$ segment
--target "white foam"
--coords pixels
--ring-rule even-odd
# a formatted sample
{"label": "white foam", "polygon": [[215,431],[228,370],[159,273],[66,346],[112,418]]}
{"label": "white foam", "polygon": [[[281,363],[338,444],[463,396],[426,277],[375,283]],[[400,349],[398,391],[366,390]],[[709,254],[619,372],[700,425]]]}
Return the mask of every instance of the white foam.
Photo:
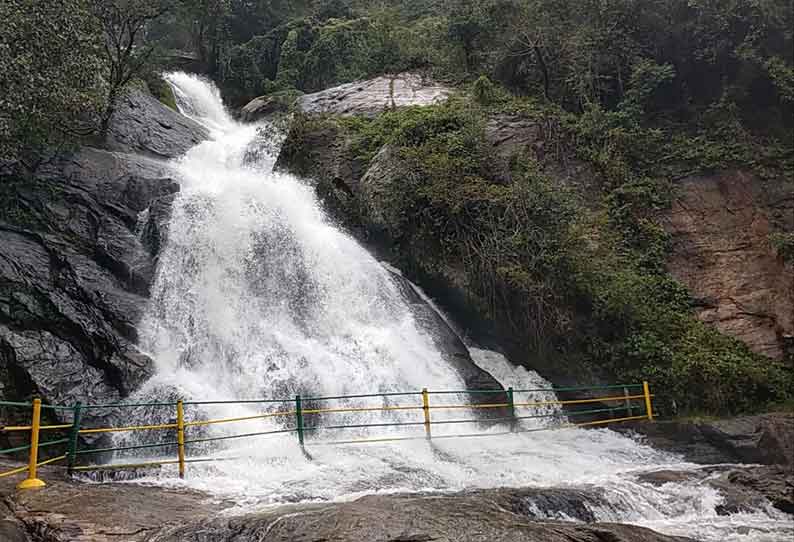
{"label": "white foam", "polygon": [[[199,145],[173,165],[183,186],[174,203],[167,244],[162,254],[148,312],[141,325],[141,346],[155,357],[158,372],[139,393],[135,401],[181,397],[190,400],[252,399],[304,395],[320,396],[430,389],[461,389],[464,385],[414,318],[388,273],[366,250],[327,219],[312,188],[296,177],[272,172],[272,153],[251,153],[258,126],[236,124],[224,109],[216,87],[197,77],[178,73],[167,75],[183,112],[210,127],[214,138]],[[672,455],[659,452],[608,430],[569,429],[505,435],[505,424],[485,428],[472,424],[433,425],[434,435],[490,430],[492,437],[425,441],[421,410],[327,415],[322,423],[420,422],[417,426],[366,428],[308,433],[307,448],[313,460],[306,459],[292,433],[188,446],[192,455],[239,458],[230,462],[189,464],[187,480],[180,481],[170,466],[147,481],[165,485],[196,488],[236,501],[240,507],[288,501],[351,499],[364,493],[528,486],[596,487],[611,505],[595,511],[600,519],[644,524],[668,533],[694,535],[707,540],[767,541],[765,529],[778,536],[792,525],[768,509],[722,519],[713,511],[719,496],[711,489],[693,483],[657,488],[636,482],[635,473],[664,467],[691,468]],[[497,353],[472,348],[472,357],[505,385],[520,389],[548,389],[550,384],[531,371],[513,366]],[[188,439],[294,428],[294,418],[286,416],[188,430]],[[289,404],[187,406],[187,419],[243,416],[294,408]],[[421,440],[395,443],[321,446],[317,442],[343,438],[400,436],[415,435]],[[323,406],[420,405],[420,396],[319,403]],[[466,419],[475,414],[462,410],[432,412],[433,420]],[[151,408],[143,413],[150,419],[168,421],[174,414]],[[433,403],[462,401],[466,397],[432,396]],[[538,391],[534,397],[552,398],[551,391]],[[692,524],[695,517],[707,518],[703,527]]]}

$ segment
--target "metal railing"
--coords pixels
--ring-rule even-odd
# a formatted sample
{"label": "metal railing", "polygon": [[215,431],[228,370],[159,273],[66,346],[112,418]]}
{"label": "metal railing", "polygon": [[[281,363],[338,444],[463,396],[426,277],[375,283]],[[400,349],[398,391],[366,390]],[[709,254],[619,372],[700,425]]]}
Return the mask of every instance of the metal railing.
{"label": "metal railing", "polygon": [[[312,446],[376,443],[425,439],[429,440],[504,435],[570,427],[590,427],[641,419],[653,421],[652,398],[648,383],[572,388],[484,390],[455,390],[395,392],[321,397],[304,397],[297,395],[293,398],[232,401],[182,401],[154,403],[86,404],[78,403],[73,406],[45,405],[37,398],[30,403],[0,401],[0,407],[31,410],[31,423],[23,426],[5,425],[0,428],[0,432],[13,433],[20,432],[29,433],[30,443],[0,451],[0,456],[28,452],[28,465],[0,473],[0,478],[27,472],[27,478],[16,485],[20,489],[41,488],[46,484],[38,478],[38,467],[65,461],[67,472],[154,467],[177,464],[179,476],[184,478],[187,464],[227,460],[235,458],[188,458],[186,452],[188,445],[226,440],[292,433],[296,434],[298,442],[305,454],[306,434],[323,430],[368,429],[373,428],[423,426],[424,435],[397,436],[312,442]],[[127,409],[140,407],[175,408],[175,421],[167,423],[110,427],[83,427],[82,422],[86,411],[112,408]],[[177,440],[113,447],[80,449],[80,436],[145,431],[175,431]],[[188,429],[266,419],[292,420],[293,426],[280,429],[219,436],[185,438]],[[95,454],[176,447],[176,458],[133,463],[77,465],[78,458]],[[211,405],[280,405],[275,411],[252,415],[203,420],[185,421],[185,407]],[[375,423],[307,425],[306,419],[320,415],[351,414],[422,411],[421,419]],[[522,413],[520,409],[593,405],[600,408],[570,411],[565,414],[568,419],[624,411],[624,415],[580,422],[567,421],[553,427],[520,428],[520,420],[559,417],[559,413]],[[494,432],[433,435],[432,427],[451,424],[480,424],[485,423],[506,424],[506,431]],[[546,392],[546,393],[608,391],[606,396],[568,400],[515,401],[516,394]],[[379,398],[385,400],[420,398],[416,403],[396,405],[331,407],[327,408],[303,407],[307,402],[315,405],[332,401],[365,400]],[[431,396],[472,395],[495,395],[498,402],[465,404],[431,403]],[[433,411],[484,410],[498,413],[491,417],[472,419],[433,419]],[[71,411],[72,423],[42,425],[42,410]],[[64,453],[39,462],[40,449],[64,445]],[[40,442],[41,432],[65,432],[66,437]]]}

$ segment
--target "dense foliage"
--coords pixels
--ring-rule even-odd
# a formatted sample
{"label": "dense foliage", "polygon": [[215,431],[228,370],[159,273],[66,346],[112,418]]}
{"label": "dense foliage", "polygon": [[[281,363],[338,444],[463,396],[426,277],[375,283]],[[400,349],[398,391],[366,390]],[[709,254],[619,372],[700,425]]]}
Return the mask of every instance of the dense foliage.
{"label": "dense foliage", "polygon": [[[509,98],[483,80],[473,85],[472,99],[455,99],[444,105],[388,112],[375,119],[307,119],[313,132],[330,123],[347,134],[352,148],[366,161],[385,144],[400,158],[401,181],[388,184],[380,198],[402,267],[430,282],[455,283],[468,293],[467,303],[480,319],[492,322],[501,337],[513,342],[517,355],[561,378],[576,373],[580,380],[650,380],[666,393],[658,402],[664,412],[738,412],[792,399],[794,376],[790,363],[770,361],[695,319],[689,293],[666,273],[669,239],[655,219],[670,205],[673,187],[665,174],[684,167],[688,172],[709,170],[712,157],[694,152],[691,143],[704,135],[682,142],[678,133],[640,127],[622,112],[608,113],[598,109],[579,116],[529,100]],[[545,127],[546,144],[560,149],[561,158],[577,158],[591,165],[589,186],[562,186],[554,173],[558,157],[521,157],[502,170],[483,134],[488,117],[507,111]],[[727,164],[755,168],[753,154],[760,150],[749,148],[737,157],[724,155]],[[720,143],[711,138],[701,142],[705,149]],[[780,162],[768,166],[781,175]],[[484,94],[491,105],[479,106]],[[783,246],[790,235],[780,235]]]}
{"label": "dense foliage", "polygon": [[92,15],[89,2],[85,0],[65,0],[59,3],[31,0],[13,0],[0,3],[0,94],[0,159],[16,157],[25,149],[61,144],[93,132],[103,111],[103,98],[105,89],[101,42],[98,22]]}

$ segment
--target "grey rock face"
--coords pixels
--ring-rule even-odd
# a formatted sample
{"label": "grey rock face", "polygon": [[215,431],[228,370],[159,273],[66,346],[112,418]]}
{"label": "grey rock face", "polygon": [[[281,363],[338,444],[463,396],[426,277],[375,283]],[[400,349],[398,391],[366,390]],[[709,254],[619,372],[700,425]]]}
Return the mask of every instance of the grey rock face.
{"label": "grey rock face", "polygon": [[[412,312],[421,326],[427,331],[448,364],[455,369],[465,383],[466,389],[487,390],[503,390],[502,386],[491,374],[477,366],[472,359],[467,348],[459,336],[432,306],[421,297],[410,281],[397,272],[391,271],[392,277],[399,287],[403,296],[410,305]],[[501,393],[489,394],[476,394],[470,394],[470,401],[474,404],[499,403],[507,401],[507,396]],[[510,415],[506,409],[498,409],[492,408],[480,413],[484,417],[506,417]]]}
{"label": "grey rock face", "polygon": [[780,466],[740,466],[723,465],[703,467],[697,470],[675,471],[666,470],[643,474],[638,477],[639,481],[660,485],[671,482],[682,482],[695,480],[713,487],[721,493],[723,501],[717,508],[718,514],[725,515],[754,511],[768,503],[783,512],[794,515],[794,472]]}
{"label": "grey rock face", "polygon": [[659,421],[654,423],[626,424],[615,426],[614,430],[639,434],[652,445],[657,448],[681,454],[689,461],[702,464],[739,462],[772,465],[780,465],[790,470],[794,470],[794,413],[772,413],[755,416],[743,416],[724,420],[695,422]]}
{"label": "grey rock face", "polygon": [[267,96],[262,96],[254,99],[240,109],[240,119],[245,122],[255,122],[274,114],[286,112],[288,108],[284,100]]}
{"label": "grey rock face", "polygon": [[[540,488],[480,490],[455,494],[389,495],[370,496],[346,503],[302,504],[277,507],[263,512],[235,516],[220,512],[233,505],[232,501],[221,501],[200,493],[131,484],[82,484],[58,479],[58,474],[47,472],[48,489],[40,491],[14,492],[8,479],[0,479],[0,497],[5,495],[9,508],[6,518],[10,527],[24,526],[27,531],[47,534],[36,540],[58,542],[101,541],[140,542],[316,542],[333,540],[340,542],[409,542],[413,541],[478,542],[684,542],[690,539],[665,536],[641,527],[626,525],[595,523],[587,505],[602,505],[602,498],[593,490]],[[558,512],[586,523],[578,523],[548,520]],[[0,530],[3,515],[0,507]]]}
{"label": "grey rock face", "polygon": [[[152,361],[136,348],[136,325],[145,308],[170,210],[170,203],[179,187],[167,162],[147,156],[85,147],[75,153],[53,156],[31,173],[8,167],[0,176],[0,399],[25,401],[35,394],[52,403],[114,403],[135,390],[152,373]],[[173,156],[188,149],[205,134],[202,128],[160,104],[152,97],[134,91],[126,97],[110,124],[109,148],[161,156]],[[86,411],[86,423],[107,424],[117,415],[110,409]],[[46,411],[51,421],[70,421],[70,415],[60,411]],[[4,412],[3,420],[13,420],[14,412]],[[22,420],[30,414],[18,412]]]}
{"label": "grey rock face", "polygon": [[322,113],[342,115],[374,115],[390,109],[416,105],[429,105],[445,101],[451,93],[450,89],[428,80],[415,73],[404,73],[399,75],[378,77],[370,80],[350,83],[300,97],[297,102],[298,110],[305,113],[314,114]]}
{"label": "grey rock face", "polygon": [[105,145],[109,149],[114,151],[131,152],[162,158],[171,158],[181,155],[208,136],[208,130],[166,106],[140,89],[132,89],[119,99],[114,113],[111,119]]}
{"label": "grey rock face", "polygon": [[350,503],[285,507],[262,513],[203,522],[200,528],[196,525],[178,528],[153,538],[159,542],[244,542],[265,540],[269,542],[305,542],[322,540],[384,542],[594,542],[598,541],[623,542],[682,542],[689,539],[666,536],[641,527],[615,524],[585,524],[531,520],[512,508],[510,499],[498,491],[456,495],[402,496],[369,496]]}

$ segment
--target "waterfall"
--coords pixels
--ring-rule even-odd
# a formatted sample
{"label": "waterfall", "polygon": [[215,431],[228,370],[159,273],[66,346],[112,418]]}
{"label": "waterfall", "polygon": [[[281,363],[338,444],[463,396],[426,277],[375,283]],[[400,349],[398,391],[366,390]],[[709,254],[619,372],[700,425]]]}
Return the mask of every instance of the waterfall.
{"label": "waterfall", "polygon": [[[326,216],[310,184],[289,174],[272,172],[278,144],[258,136],[261,126],[237,124],[225,110],[216,87],[194,75],[167,74],[182,113],[209,127],[213,136],[172,164],[182,188],[174,202],[167,242],[160,257],[149,310],[141,323],[140,346],[156,360],[157,373],[134,398],[134,402],[156,400],[248,400],[301,395],[320,396],[466,388],[460,376],[446,361],[401,294],[392,273]],[[790,531],[790,524],[767,508],[744,514],[747,531],[714,511],[721,498],[713,488],[682,482],[655,487],[637,482],[636,473],[663,468],[692,468],[673,455],[660,452],[606,429],[590,430],[574,429],[503,435],[504,427],[476,425],[477,432],[494,432],[490,438],[325,446],[320,441],[360,436],[423,435],[423,426],[350,430],[343,435],[317,434],[307,444],[311,459],[303,455],[293,433],[192,445],[190,452],[235,461],[190,464],[187,479],[181,482],[168,467],[147,479],[152,483],[197,488],[235,501],[242,507],[256,504],[326,499],[347,499],[373,492],[464,490],[468,488],[538,486],[595,488],[609,504],[592,511],[600,520],[634,522],[673,534],[687,534],[707,540],[771,541]],[[533,372],[516,368],[497,353],[471,348],[472,357],[506,386],[548,389],[549,384]],[[293,420],[276,417],[190,430],[187,439],[279,430],[293,425]],[[187,419],[247,416],[278,411],[283,405],[215,405],[187,405]],[[339,414],[334,423],[415,422],[421,411]],[[347,401],[351,406],[416,405],[417,397]],[[167,422],[174,414],[151,408],[144,415]],[[432,429],[443,434],[462,430],[453,424]],[[434,416],[469,417],[476,414],[463,410]],[[540,399],[554,397],[550,392],[541,392]]]}

